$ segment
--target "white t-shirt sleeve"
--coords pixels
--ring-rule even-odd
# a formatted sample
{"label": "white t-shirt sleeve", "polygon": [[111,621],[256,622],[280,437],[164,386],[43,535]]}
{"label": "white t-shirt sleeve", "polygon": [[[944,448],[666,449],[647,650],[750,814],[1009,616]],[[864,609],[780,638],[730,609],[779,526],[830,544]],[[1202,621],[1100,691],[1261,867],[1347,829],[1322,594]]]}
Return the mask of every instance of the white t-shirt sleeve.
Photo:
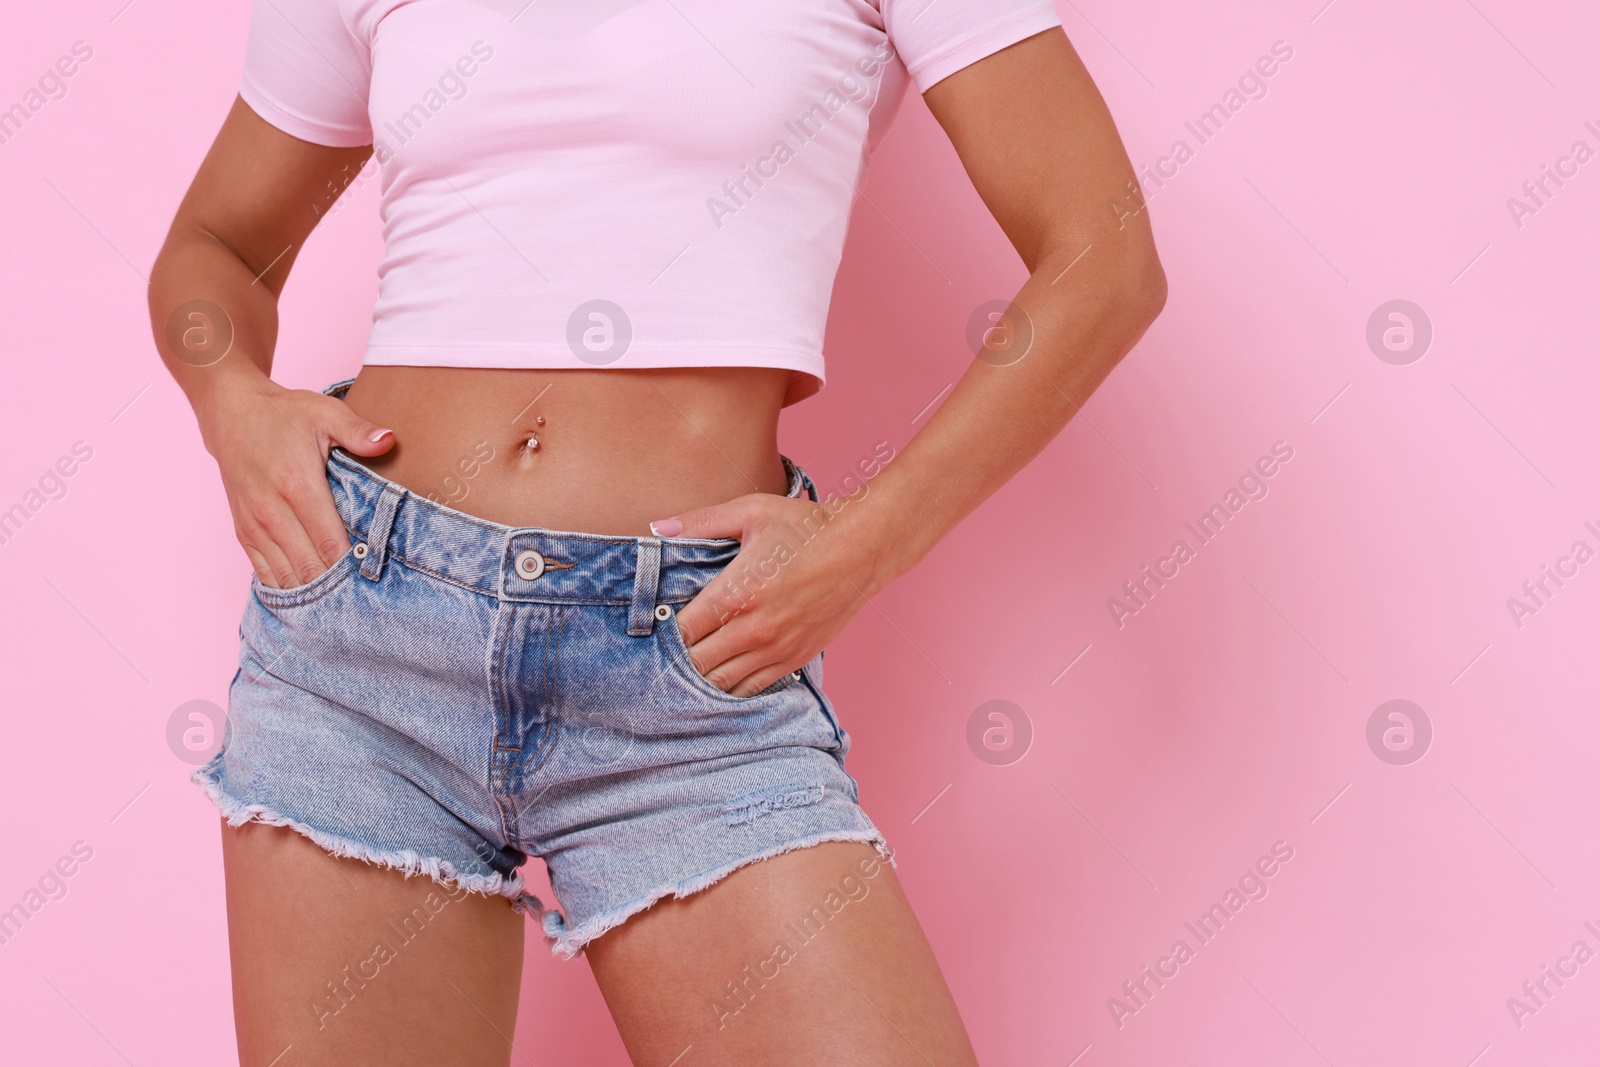
{"label": "white t-shirt sleeve", "polygon": [[348,27],[337,0],[254,0],[243,71],[239,94],[262,119],[296,138],[327,146],[354,147],[372,143],[373,137],[368,115],[370,52]]}
{"label": "white t-shirt sleeve", "polygon": [[879,8],[886,32],[919,92],[925,92],[934,84],[965,67],[1029,36],[1062,25],[1052,0],[879,0]]}

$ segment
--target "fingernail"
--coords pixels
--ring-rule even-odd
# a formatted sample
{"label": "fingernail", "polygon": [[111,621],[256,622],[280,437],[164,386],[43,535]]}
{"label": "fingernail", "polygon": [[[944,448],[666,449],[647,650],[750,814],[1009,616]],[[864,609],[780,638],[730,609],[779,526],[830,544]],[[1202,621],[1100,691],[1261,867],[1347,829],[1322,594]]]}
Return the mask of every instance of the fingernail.
{"label": "fingernail", "polygon": [[681,520],[674,517],[653,522],[649,525],[652,533],[659,537],[674,537],[682,533],[684,527]]}
{"label": "fingernail", "polygon": [[368,435],[368,440],[373,443],[379,443],[387,436],[392,434],[391,429],[382,428],[371,431]]}

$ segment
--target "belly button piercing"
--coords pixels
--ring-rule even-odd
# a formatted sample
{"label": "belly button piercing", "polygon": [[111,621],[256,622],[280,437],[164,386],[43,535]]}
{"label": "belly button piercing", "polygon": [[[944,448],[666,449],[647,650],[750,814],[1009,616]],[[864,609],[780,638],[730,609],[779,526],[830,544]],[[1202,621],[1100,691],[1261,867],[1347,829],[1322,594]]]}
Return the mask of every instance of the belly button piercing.
{"label": "belly button piercing", "polygon": [[[531,435],[526,441],[524,447],[527,452],[532,452],[539,449],[540,444],[537,438]],[[536,416],[534,421],[536,426],[544,426],[546,419],[542,416]]]}
{"label": "belly button piercing", "polygon": [[[522,447],[524,453],[531,453],[537,451],[540,447],[540,443],[537,437],[531,433],[526,439]],[[542,416],[536,416],[534,422],[536,426],[544,426],[546,419]]]}

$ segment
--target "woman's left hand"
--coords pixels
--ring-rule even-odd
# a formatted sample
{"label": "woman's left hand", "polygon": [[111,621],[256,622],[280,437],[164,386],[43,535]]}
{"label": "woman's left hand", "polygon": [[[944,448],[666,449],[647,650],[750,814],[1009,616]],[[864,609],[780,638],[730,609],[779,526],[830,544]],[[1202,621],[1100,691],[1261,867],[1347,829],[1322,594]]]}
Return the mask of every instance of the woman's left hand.
{"label": "woman's left hand", "polygon": [[854,519],[850,498],[821,503],[757,492],[651,524],[660,537],[736,538],[742,543],[738,555],[677,615],[677,625],[695,669],[716,687],[737,697],[751,696],[809,662],[843,630],[877,590],[881,547]]}

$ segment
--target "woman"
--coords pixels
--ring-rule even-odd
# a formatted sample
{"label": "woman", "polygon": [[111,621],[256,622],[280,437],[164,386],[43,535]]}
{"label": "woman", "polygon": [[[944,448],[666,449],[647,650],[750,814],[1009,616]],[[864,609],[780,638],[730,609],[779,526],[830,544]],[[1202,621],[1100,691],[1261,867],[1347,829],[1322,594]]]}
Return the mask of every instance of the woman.
{"label": "woman", "polygon": [[[726,0],[266,0],[255,8],[240,94],[178,212],[149,287],[155,337],[219,466],[240,542],[255,568],[223,751],[196,776],[221,808],[237,1026],[242,1064],[509,1063],[523,947],[519,911],[538,916],[557,953],[585,952],[635,1064],[975,1063],[961,1020],[843,761],[850,742],[822,688],[822,652],[866,603],[1048,444],[1159,312],[1166,293],[1145,210],[1113,123],[1047,1],[774,0],[757,6]],[[811,481],[775,447],[779,411],[822,387],[822,330],[855,187],[909,77],[927,101],[1031,275],[945,403],[899,455],[869,457],[870,490],[819,507]],[[373,327],[360,376],[316,394],[271,382],[277,300],[304,240],[371,157],[380,167],[385,250]],[[531,855],[546,860],[560,912],[525,892],[516,868]]]}

